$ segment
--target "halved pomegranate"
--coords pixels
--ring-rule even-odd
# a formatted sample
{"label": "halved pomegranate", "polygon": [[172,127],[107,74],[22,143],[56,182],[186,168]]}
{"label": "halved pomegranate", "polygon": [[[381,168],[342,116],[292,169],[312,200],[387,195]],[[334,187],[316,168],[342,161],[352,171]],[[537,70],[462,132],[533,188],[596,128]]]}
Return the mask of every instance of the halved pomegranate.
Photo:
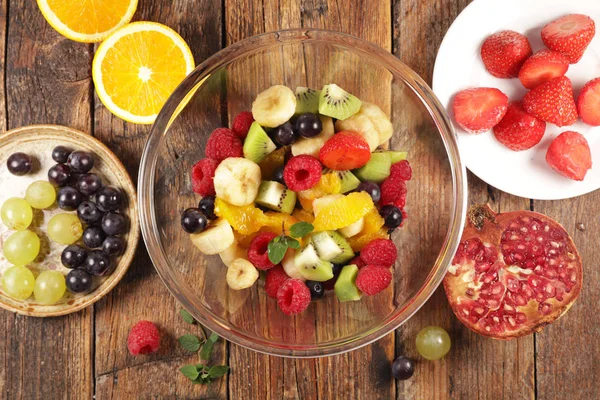
{"label": "halved pomegranate", "polygon": [[451,306],[458,319],[470,329],[477,333],[499,339],[508,340],[538,331],[564,314],[578,297],[582,283],[582,266],[581,259],[573,242],[564,228],[558,223],[545,215],[529,211],[519,211],[496,214],[489,206],[473,206],[469,211],[467,225],[463,233],[460,244],[444,281],[444,287]]}

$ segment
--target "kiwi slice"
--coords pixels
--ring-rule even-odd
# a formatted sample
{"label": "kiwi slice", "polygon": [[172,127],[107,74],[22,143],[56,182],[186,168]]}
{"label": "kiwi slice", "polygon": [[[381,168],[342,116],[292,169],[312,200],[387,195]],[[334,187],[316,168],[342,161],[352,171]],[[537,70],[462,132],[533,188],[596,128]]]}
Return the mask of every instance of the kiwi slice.
{"label": "kiwi slice", "polygon": [[346,239],[338,233],[334,231],[325,231],[316,233],[311,236],[311,240],[320,258],[327,261],[330,261],[335,264],[341,264],[346,262],[353,258],[355,254]]}
{"label": "kiwi slice", "polygon": [[270,153],[276,150],[276,146],[261,126],[257,122],[253,122],[250,128],[247,136],[244,142],[243,149],[244,157],[258,164]]}
{"label": "kiwi slice", "polygon": [[328,174],[337,174],[341,181],[341,193],[346,193],[351,191],[357,188],[360,183],[360,181],[352,172],[347,170],[343,171],[339,171],[327,169],[324,169],[322,173],[323,175]]}
{"label": "kiwi slice", "polygon": [[324,86],[320,93],[319,102],[319,113],[340,120],[346,119],[358,112],[362,104],[360,100],[335,84],[329,84]]}
{"label": "kiwi slice", "polygon": [[343,267],[337,280],[334,286],[334,290],[337,297],[340,302],[354,301],[359,300],[363,295],[355,284],[359,269],[356,265],[351,264]]}
{"label": "kiwi slice", "polygon": [[394,164],[403,160],[407,159],[407,156],[408,152],[396,151],[390,151],[384,150],[386,151],[377,151],[374,153],[378,153],[387,154],[390,158],[391,164]]}
{"label": "kiwi slice", "polygon": [[255,202],[260,205],[275,211],[291,214],[295,208],[296,200],[296,193],[290,190],[280,183],[273,181],[262,181],[259,187]]}
{"label": "kiwi slice", "polygon": [[380,183],[390,175],[391,162],[389,154],[381,152],[382,153],[372,153],[369,161],[364,166],[352,171],[361,181],[368,181]]}
{"label": "kiwi slice", "polygon": [[297,87],[295,92],[296,100],[296,105],[295,114],[297,115],[305,113],[318,113],[320,91],[305,87],[301,86]]}
{"label": "kiwi slice", "polygon": [[305,279],[309,280],[322,282],[333,278],[333,267],[331,263],[320,259],[313,244],[309,243],[302,251],[298,252],[295,258],[295,264],[301,274]]}

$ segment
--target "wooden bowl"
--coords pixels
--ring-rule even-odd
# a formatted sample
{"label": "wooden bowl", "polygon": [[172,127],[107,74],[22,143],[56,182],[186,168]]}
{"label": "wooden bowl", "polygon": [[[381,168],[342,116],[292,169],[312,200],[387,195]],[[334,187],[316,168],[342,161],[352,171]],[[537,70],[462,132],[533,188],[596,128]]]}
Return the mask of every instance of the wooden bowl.
{"label": "wooden bowl", "polygon": [[[109,274],[101,277],[94,277],[93,289],[89,293],[81,294],[71,294],[68,290],[60,301],[53,305],[43,305],[35,302],[33,295],[28,299],[21,301],[10,298],[0,289],[0,307],[24,315],[40,317],[47,317],[63,315],[78,311],[96,302],[110,291],[123,277],[132,261],[139,239],[139,222],[135,187],[128,173],[117,157],[103,144],[92,136],[71,128],[57,125],[32,125],[11,130],[0,136],[0,205],[9,197],[24,197],[26,187],[35,180],[47,180],[47,171],[55,163],[51,157],[52,148],[60,144],[72,149],[89,151],[94,155],[95,165],[92,171],[102,178],[103,184],[110,184],[121,188],[126,198],[126,214],[130,222],[130,228],[126,236],[126,248],[123,254],[117,258]],[[34,210],[34,220],[29,229],[33,229],[40,237],[42,243],[39,255],[34,264],[28,266],[36,276],[44,270],[51,269],[58,270],[66,274],[69,270],[60,263],[61,252],[66,246],[52,242],[45,233],[45,225],[51,216],[60,212],[65,212],[54,205],[48,210]],[[6,161],[10,154],[21,151],[36,159],[32,173],[18,178],[7,171]],[[12,232],[0,222],[0,247],[4,239]],[[0,251],[0,274],[11,266]]]}

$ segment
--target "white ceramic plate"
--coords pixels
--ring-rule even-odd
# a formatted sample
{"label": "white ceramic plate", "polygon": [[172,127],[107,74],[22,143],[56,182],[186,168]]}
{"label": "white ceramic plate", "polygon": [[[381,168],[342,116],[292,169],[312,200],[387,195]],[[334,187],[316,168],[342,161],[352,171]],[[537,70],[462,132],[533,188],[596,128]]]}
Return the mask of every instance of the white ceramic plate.
{"label": "white ceramic plate", "polygon": [[[534,52],[544,48],[540,34],[542,27],[549,22],[569,13],[579,13],[589,15],[596,23],[597,33],[580,62],[570,66],[566,75],[572,80],[576,99],[585,82],[600,76],[600,0],[474,0],[457,18],[448,31],[442,43],[436,59],[433,78],[433,90],[452,115],[450,102],[458,91],[471,87],[496,87],[505,93],[511,101],[522,99],[526,91],[518,79],[497,79],[487,72],[479,55],[481,45],[487,36],[497,31],[508,29],[523,33],[528,37]],[[600,127],[590,127],[579,120],[574,126],[560,128],[552,124],[547,124],[546,134],[538,145],[527,151],[515,152],[505,147],[497,141],[491,131],[478,135],[470,135],[455,124],[462,159],[466,166],[476,175],[489,184],[501,190],[521,197],[545,200],[563,199],[578,196],[600,188]],[[546,151],[551,141],[559,134],[568,130],[574,130],[583,134],[589,142],[592,154],[593,166],[581,183],[557,175],[545,162]]]}

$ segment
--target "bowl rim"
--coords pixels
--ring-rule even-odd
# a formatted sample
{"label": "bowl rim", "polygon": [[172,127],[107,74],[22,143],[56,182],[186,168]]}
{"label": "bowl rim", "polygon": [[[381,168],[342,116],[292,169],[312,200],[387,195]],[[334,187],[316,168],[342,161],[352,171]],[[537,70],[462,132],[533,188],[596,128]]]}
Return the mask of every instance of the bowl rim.
{"label": "bowl rim", "polygon": [[[327,356],[344,353],[367,345],[383,337],[403,324],[422,307],[442,282],[449,264],[459,244],[465,222],[467,203],[467,180],[466,169],[461,160],[455,131],[447,113],[427,83],[415,72],[386,50],[370,42],[351,35],[329,30],[306,28],[297,28],[264,33],[241,40],[217,52],[194,69],[180,84],[167,100],[152,127],[142,154],[138,178],[138,199],[142,234],[151,260],[161,279],[169,291],[196,320],[227,340],[251,350],[270,355],[295,358],[306,358]],[[242,56],[272,45],[273,41],[282,43],[299,42],[326,41],[365,55],[376,55],[380,64],[403,79],[405,83],[419,99],[435,124],[443,142],[449,161],[453,185],[453,196],[450,211],[449,229],[446,234],[436,261],[421,287],[402,309],[397,311],[373,328],[349,338],[340,339],[326,345],[275,345],[271,342],[241,333],[229,327],[225,322],[194,309],[185,295],[167,270],[169,265],[160,240],[157,227],[154,203],[154,180],[158,157],[158,150],[172,123],[196,91],[212,72]],[[190,292],[184,286],[184,292]]]}
{"label": "bowl rim", "polygon": [[[123,278],[132,263],[138,247],[140,235],[140,226],[136,188],[126,168],[115,154],[106,145],[96,138],[79,130],[66,126],[51,124],[34,124],[11,129],[0,136],[0,144],[19,136],[42,131],[50,133],[58,140],[66,134],[71,136],[79,143],[86,143],[101,150],[111,163],[111,167],[123,180],[119,183],[127,186],[120,188],[127,194],[129,205],[127,212],[130,223],[130,229],[127,235],[127,244],[126,251],[120,256],[118,264],[114,267],[111,274],[94,290],[79,297],[85,300],[76,304],[62,303],[45,306],[32,306],[25,308],[19,308],[0,300],[0,307],[22,315],[34,317],[53,317],[67,315],[81,310],[97,302],[111,291]],[[24,303],[24,301],[14,301],[18,303]]]}

